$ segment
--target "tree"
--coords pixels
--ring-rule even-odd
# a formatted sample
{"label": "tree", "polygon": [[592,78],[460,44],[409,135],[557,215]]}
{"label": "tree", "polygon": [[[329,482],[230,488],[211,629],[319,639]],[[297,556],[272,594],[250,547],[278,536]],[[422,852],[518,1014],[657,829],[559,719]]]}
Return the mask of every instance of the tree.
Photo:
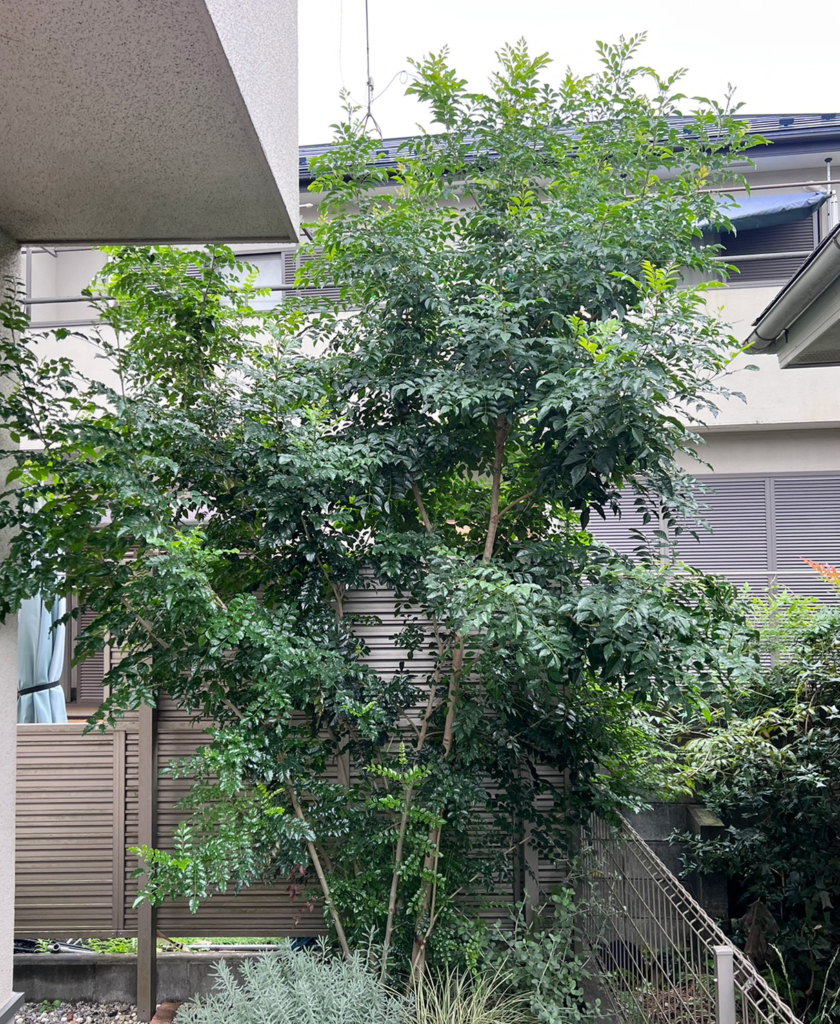
{"label": "tree", "polygon": [[[144,850],[148,898],[187,895],[194,906],[216,888],[291,876],[319,887],[337,941],[346,950],[373,929],[389,963],[421,969],[430,948],[446,958],[476,927],[473,896],[508,885],[526,835],[542,855],[556,859],[588,816],[638,806],[661,779],[662,748],[649,717],[659,700],[703,705],[737,665],[744,621],[728,584],[689,570],[619,557],[595,543],[586,529],[590,514],[614,514],[624,487],[673,526],[690,503],[690,484],[676,460],[696,443],[690,423],[711,411],[734,342],[704,304],[705,287],[682,288],[678,267],[711,272],[713,253],[697,245],[700,221],[715,214],[710,192],[747,146],[745,125],[714,102],[680,120],[675,82],[632,64],[636,40],[601,48],[602,73],[541,85],[548,62],[519,45],[502,50],[490,93],[470,93],[442,54],[419,62],[411,92],[430,105],[442,132],[409,142],[394,173],[375,164],[379,146],[359,125],[338,127],[335,144],[315,167],[323,214],[302,283],[338,285],[341,302],[290,300],[273,313],[253,313],[251,281],[222,246],[192,252],[155,247],[116,248],[94,286],[102,319],[118,339],[98,343],[119,384],[83,380],[64,359],[39,361],[17,334],[2,348],[3,372],[20,382],[2,406],[2,421],[44,447],[17,453],[0,520],[17,531],[1,575],[4,614],[33,592],[72,592],[96,615],[79,640],[80,658],[112,642],[125,653],[106,678],[112,692],[95,718],[102,724],[163,694],[215,721],[209,745],[175,770],[193,776],[192,818],[179,829],[175,853]],[[393,594],[399,669],[378,675],[365,660],[365,617],[347,613],[349,595],[374,588]]]}

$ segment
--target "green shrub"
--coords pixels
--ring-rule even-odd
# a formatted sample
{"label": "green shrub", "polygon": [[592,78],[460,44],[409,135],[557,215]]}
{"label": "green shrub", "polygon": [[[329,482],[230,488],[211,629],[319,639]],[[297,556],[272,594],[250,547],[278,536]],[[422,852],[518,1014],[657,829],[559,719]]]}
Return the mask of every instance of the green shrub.
{"label": "green shrub", "polygon": [[293,952],[290,942],[285,942],[276,953],[268,953],[245,961],[239,968],[240,977],[236,977],[223,959],[215,967],[215,992],[207,997],[199,997],[179,1010],[176,1024],[296,1024],[404,1024],[410,1003],[406,999],[391,992],[381,984],[367,959],[357,954],[347,960],[331,956],[323,946],[313,951]]}
{"label": "green shrub", "polygon": [[587,955],[582,951],[578,921],[582,909],[572,888],[564,887],[552,895],[549,902],[539,909],[531,925],[526,927],[520,914],[510,931],[497,925],[488,959],[504,970],[512,989],[526,997],[532,1017],[543,1024],[578,1024],[598,1018],[600,1014],[600,1003],[586,1004],[583,985],[590,975],[586,967]]}
{"label": "green shrub", "polygon": [[[819,606],[813,601],[778,592],[767,599],[754,599],[753,612],[760,629],[761,651],[769,661],[758,678],[751,678],[731,691],[728,712],[715,711],[708,722],[695,721],[683,748],[687,779],[727,827],[714,838],[683,834],[685,870],[720,874],[728,877],[731,918],[742,919],[759,900],[773,920],[755,932],[751,956],[803,1020],[840,1020],[836,978],[832,978],[840,937],[840,860],[836,855],[840,840],[840,612]],[[750,936],[739,929],[733,937],[745,946]]]}
{"label": "green shrub", "polygon": [[137,952],[137,948],[136,939],[121,937],[110,937],[112,938],[100,939],[93,938],[85,940],[86,947],[98,953],[111,955],[120,954],[132,954]]}

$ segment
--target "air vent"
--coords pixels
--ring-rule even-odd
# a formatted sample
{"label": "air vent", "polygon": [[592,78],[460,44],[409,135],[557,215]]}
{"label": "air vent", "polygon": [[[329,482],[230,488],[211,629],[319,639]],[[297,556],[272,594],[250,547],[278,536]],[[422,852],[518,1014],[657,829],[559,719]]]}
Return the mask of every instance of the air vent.
{"label": "air vent", "polygon": [[[296,272],[305,263],[317,258],[319,254],[318,250],[309,249],[307,250],[289,250],[284,253],[284,283],[290,285],[294,283]],[[295,296],[319,297],[331,302],[338,302],[340,295],[340,289],[336,287],[325,287],[323,288],[304,288],[287,292],[286,295]]]}

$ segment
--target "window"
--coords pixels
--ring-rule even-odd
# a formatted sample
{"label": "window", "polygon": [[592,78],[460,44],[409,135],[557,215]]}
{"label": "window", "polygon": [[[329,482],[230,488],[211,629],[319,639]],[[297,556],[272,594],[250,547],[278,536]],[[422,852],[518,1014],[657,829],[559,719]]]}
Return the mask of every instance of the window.
{"label": "window", "polygon": [[729,280],[730,286],[739,287],[754,285],[783,285],[798,271],[818,242],[816,215],[811,215],[805,219],[791,223],[745,230],[735,233],[719,234],[719,241],[724,247],[719,254],[725,262],[734,264],[740,273],[733,273]]}
{"label": "window", "polygon": [[[72,716],[74,707],[87,714],[100,705],[107,695],[107,691],[103,687],[103,677],[110,668],[111,660],[110,651],[107,649],[77,665],[72,665],[77,636],[93,618],[93,613],[82,610],[77,618],[70,618],[65,633],[65,659],[61,682],[69,712]],[[74,596],[67,601],[68,611],[79,606]]]}

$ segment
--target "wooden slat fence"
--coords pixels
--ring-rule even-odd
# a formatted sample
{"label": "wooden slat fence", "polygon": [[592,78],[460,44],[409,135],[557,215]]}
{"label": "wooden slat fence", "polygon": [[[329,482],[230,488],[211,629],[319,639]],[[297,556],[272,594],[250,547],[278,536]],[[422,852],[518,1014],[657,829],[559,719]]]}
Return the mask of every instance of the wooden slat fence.
{"label": "wooden slat fence", "polygon": [[[16,936],[27,938],[137,936],[138,912],[132,906],[136,893],[136,858],[126,850],[139,844],[141,774],[148,780],[152,772],[140,773],[139,715],[125,717],[113,731],[85,733],[82,721],[63,725],[20,725],[18,729]],[[315,935],[325,930],[320,908],[308,913],[281,883],[211,897],[194,916],[184,902],[166,903],[157,911],[157,931],[168,936],[276,936]],[[383,590],[370,590],[347,596],[345,613],[360,617],[355,631],[369,644],[368,662],[385,677],[399,670],[401,662],[421,680],[431,668],[430,656],[422,651],[409,661],[406,652],[396,649],[391,638],[403,624],[394,615],[393,594]],[[173,760],[191,755],[207,738],[202,724],[194,722],[169,699],[163,699],[157,712],[157,772]],[[533,902],[563,879],[563,866],[541,862],[527,846],[523,849],[524,873],[508,891],[495,893],[487,917],[507,917],[503,904],[529,894]],[[157,783],[157,836],[152,844],[168,848],[176,825],[188,815],[175,805],[190,787],[189,781],[163,777]]]}
{"label": "wooden slat fence", "polygon": [[[15,934],[27,938],[136,936],[137,912],[132,906],[136,893],[136,880],[131,877],[138,862],[126,849],[138,844],[139,773],[137,720],[135,715],[104,734],[84,732],[83,722],[64,725],[23,725],[18,727]],[[167,903],[158,911],[158,929],[166,935],[218,936],[229,935],[313,935],[324,930],[319,912],[301,915],[301,902],[289,900],[288,891],[280,886],[256,886],[237,895],[215,895],[193,916],[185,903]],[[199,726],[193,725],[170,704],[163,703],[158,716],[158,765],[191,754],[205,739]],[[174,806],[189,787],[189,781],[161,778],[158,785],[158,842],[166,848],[176,825],[186,814]]]}

